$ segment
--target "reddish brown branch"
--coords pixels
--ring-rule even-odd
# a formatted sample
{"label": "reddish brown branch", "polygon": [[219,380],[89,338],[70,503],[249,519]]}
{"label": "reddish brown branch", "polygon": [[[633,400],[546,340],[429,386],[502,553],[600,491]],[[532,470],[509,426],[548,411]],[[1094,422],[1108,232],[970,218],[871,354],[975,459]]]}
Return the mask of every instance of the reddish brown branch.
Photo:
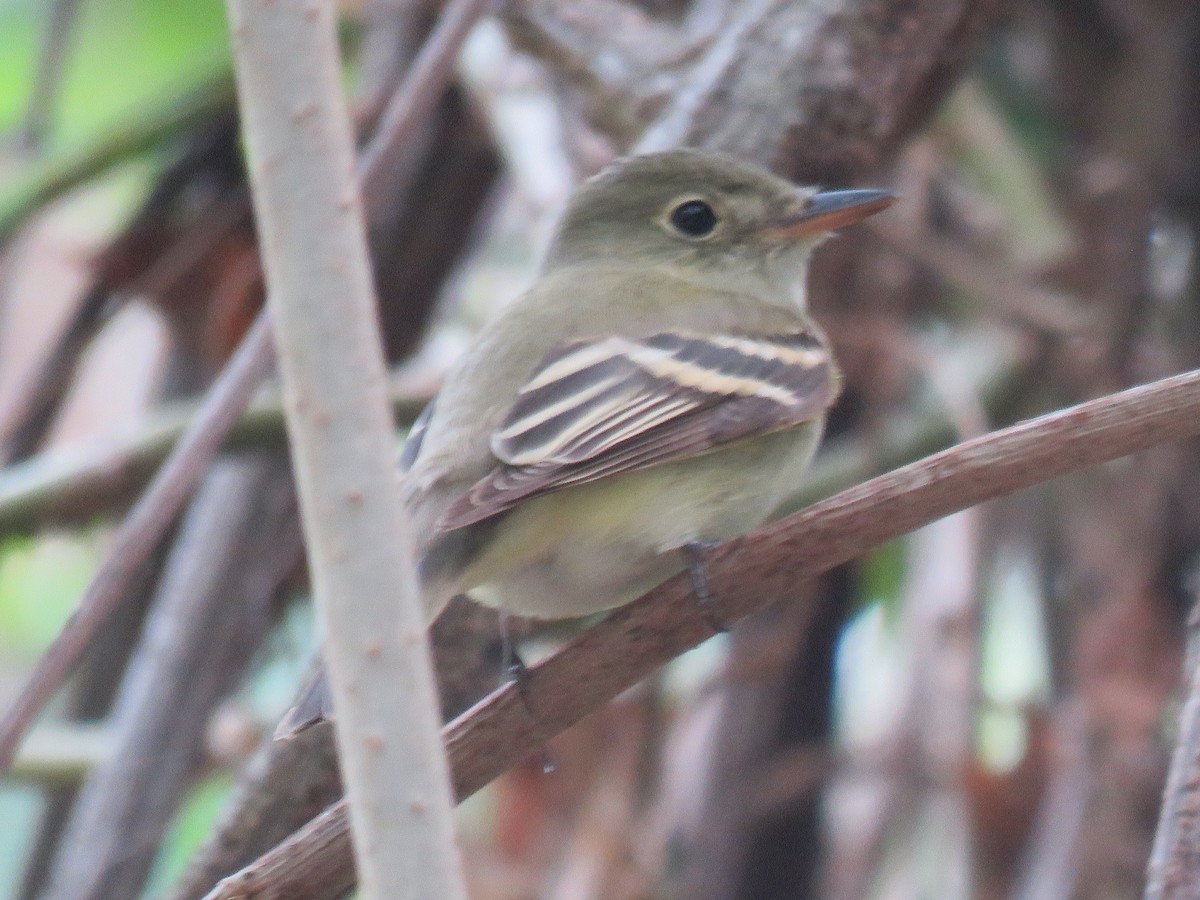
{"label": "reddish brown branch", "polygon": [[[731,623],[786,595],[798,577],[809,577],[858,556],[876,546],[948,514],[1078,470],[1200,432],[1200,371],[1193,371],[1072,407],[963,443],[842,492],[803,511],[716,548],[707,559],[720,620]],[[667,662],[712,635],[703,610],[696,605],[688,577],[679,576],[618,611],[530,671],[524,700],[512,685],[494,693],[445,727],[444,733],[459,798],[469,796],[548,740]],[[352,884],[345,802],[334,805],[299,832],[209,893],[209,900],[274,897],[335,898]]]}

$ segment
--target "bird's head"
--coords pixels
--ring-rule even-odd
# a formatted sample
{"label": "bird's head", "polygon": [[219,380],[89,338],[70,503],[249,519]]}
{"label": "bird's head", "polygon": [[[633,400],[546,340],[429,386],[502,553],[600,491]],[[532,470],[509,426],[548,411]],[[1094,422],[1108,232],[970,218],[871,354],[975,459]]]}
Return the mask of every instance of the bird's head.
{"label": "bird's head", "polygon": [[793,184],[760,167],[723,154],[686,149],[621,158],[579,187],[569,202],[547,255],[546,267],[606,261],[618,265],[681,266],[696,272],[763,272],[769,269],[787,276],[801,275],[811,249],[833,230],[858,221],[892,205],[895,196],[882,190],[823,191]]}

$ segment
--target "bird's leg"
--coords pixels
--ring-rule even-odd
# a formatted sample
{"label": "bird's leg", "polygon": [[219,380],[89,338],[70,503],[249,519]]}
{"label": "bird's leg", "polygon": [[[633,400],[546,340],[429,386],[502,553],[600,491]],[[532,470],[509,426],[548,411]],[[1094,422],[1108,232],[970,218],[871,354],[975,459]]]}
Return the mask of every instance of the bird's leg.
{"label": "bird's leg", "polygon": [[529,670],[519,653],[509,627],[509,614],[500,610],[498,619],[501,642],[501,660],[502,670],[516,687],[526,709],[532,716],[532,708],[530,704],[528,689],[529,685]]}
{"label": "bird's leg", "polygon": [[[519,653],[508,625],[509,615],[501,609],[498,619],[501,642],[502,662],[503,670],[516,689],[527,714],[533,719],[537,720],[537,715],[532,707],[529,686],[530,671]],[[540,750],[543,773],[547,775],[555,771],[556,766],[549,750],[544,747]]]}
{"label": "bird's leg", "polygon": [[704,555],[718,544],[718,541],[695,540],[687,543],[682,547],[686,568],[691,578],[695,595],[700,606],[703,617],[715,634],[727,633],[728,629],[715,613],[714,604],[714,597],[711,587]]}

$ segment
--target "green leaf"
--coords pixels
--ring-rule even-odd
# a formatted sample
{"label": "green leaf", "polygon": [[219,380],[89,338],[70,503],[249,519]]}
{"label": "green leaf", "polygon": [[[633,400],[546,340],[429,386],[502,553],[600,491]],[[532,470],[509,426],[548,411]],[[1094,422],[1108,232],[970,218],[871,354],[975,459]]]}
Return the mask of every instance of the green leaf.
{"label": "green leaf", "polygon": [[98,561],[97,538],[88,534],[53,534],[45,537],[8,539],[0,547],[0,648],[31,659],[46,646],[61,628],[87,584]]}

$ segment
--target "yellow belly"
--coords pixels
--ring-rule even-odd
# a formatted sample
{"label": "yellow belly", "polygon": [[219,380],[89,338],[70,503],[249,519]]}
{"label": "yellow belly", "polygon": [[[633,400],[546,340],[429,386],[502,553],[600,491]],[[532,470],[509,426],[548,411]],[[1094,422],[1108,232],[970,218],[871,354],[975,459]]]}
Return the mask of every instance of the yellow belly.
{"label": "yellow belly", "polygon": [[696,540],[725,540],[762,523],[785,496],[795,489],[819,439],[820,425],[808,425],[742,441],[691,459],[613,476],[593,483],[560,490],[523,503],[503,520],[493,539],[467,571],[459,587],[479,601],[519,615],[550,619],[581,616],[623,605],[685,567],[680,548]]}

